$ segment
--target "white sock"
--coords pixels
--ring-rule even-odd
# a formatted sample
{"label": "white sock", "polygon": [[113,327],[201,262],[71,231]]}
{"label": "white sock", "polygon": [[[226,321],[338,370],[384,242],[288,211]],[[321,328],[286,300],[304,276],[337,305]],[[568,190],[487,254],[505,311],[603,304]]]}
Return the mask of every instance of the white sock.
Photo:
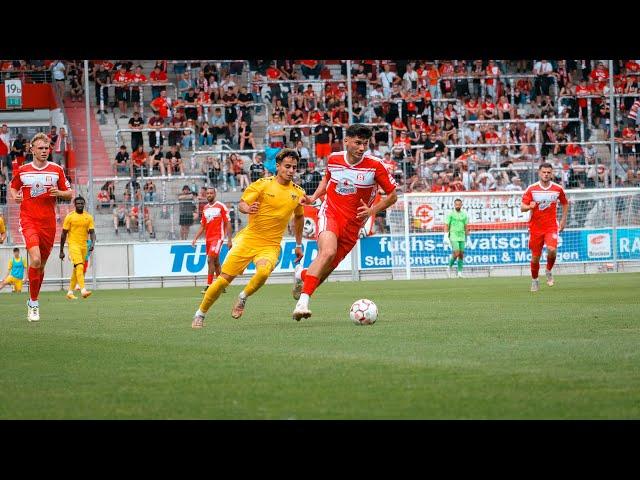
{"label": "white sock", "polygon": [[244,290],[240,292],[239,297],[239,298],[244,300],[244,299],[248,298],[248,296],[245,292]]}
{"label": "white sock", "polygon": [[204,314],[200,309],[198,309],[195,314],[195,315],[204,317],[205,316],[205,312]]}
{"label": "white sock", "polygon": [[28,305],[31,307],[39,307],[39,300],[33,301],[30,299],[29,298]]}
{"label": "white sock", "polygon": [[87,292],[86,288],[82,288],[81,291],[82,294],[85,294]]}
{"label": "white sock", "polygon": [[298,264],[295,268],[295,279],[297,280],[301,280],[301,275],[302,269],[303,271],[302,265]]}
{"label": "white sock", "polygon": [[73,290],[69,290],[68,293],[68,295],[73,295],[74,294]]}
{"label": "white sock", "polygon": [[310,298],[308,294],[302,293],[300,297],[296,306],[304,307],[308,308],[308,305]]}

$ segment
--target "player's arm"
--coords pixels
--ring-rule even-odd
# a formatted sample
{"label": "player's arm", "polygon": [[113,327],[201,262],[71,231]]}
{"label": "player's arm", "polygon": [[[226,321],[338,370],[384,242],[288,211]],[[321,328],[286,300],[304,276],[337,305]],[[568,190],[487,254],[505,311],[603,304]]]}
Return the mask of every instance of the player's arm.
{"label": "player's arm", "polygon": [[200,236],[204,231],[205,230],[205,226],[201,224],[200,227],[196,233],[194,238],[192,241],[192,246],[196,247],[195,246],[197,241]]}
{"label": "player's arm", "polygon": [[15,175],[10,184],[10,193],[11,197],[16,203],[20,204],[23,200],[22,187],[22,183],[19,175]]}
{"label": "player's arm", "polygon": [[537,202],[533,201],[532,196],[529,190],[527,190],[523,196],[521,206],[521,212],[526,212],[531,210],[536,207],[536,203]]}
{"label": "player's arm", "polygon": [[64,248],[65,242],[66,244],[67,237],[69,230],[63,228],[61,235],[60,244],[60,250],[59,257],[62,261],[65,257]]}
{"label": "player's arm", "polygon": [[562,190],[559,197],[560,202],[562,206],[562,210],[561,219],[559,225],[559,232],[562,232],[565,228],[568,216],[569,207],[569,203],[563,190]]}
{"label": "player's arm", "polygon": [[296,246],[295,250],[296,258],[294,261],[296,264],[300,262],[304,256],[303,251],[303,246],[302,241],[304,222],[304,209],[302,205],[298,205],[294,212],[294,234],[296,242]]}
{"label": "player's arm", "polygon": [[240,200],[238,207],[241,213],[250,214],[254,214],[258,212],[260,202],[258,201],[259,197],[267,183],[266,181],[259,181],[254,182],[247,187]]}
{"label": "player's arm", "polygon": [[305,204],[310,205],[314,203],[317,199],[323,196],[326,192],[329,179],[329,172],[327,169],[327,172],[311,197],[306,195],[300,199],[300,203],[303,205]]}
{"label": "player's arm", "polygon": [[232,229],[230,221],[227,218],[223,223],[224,232],[225,236],[227,239],[227,245],[230,250],[232,247]]}
{"label": "player's arm", "polygon": [[59,177],[57,184],[50,189],[49,194],[51,196],[53,196],[68,200],[71,200],[73,196],[73,191],[70,187],[70,184],[63,172]]}
{"label": "player's arm", "polygon": [[90,252],[92,252],[94,250],[95,242],[96,244],[96,239],[95,230],[92,228],[88,230],[88,231],[91,243],[91,245],[88,250]]}

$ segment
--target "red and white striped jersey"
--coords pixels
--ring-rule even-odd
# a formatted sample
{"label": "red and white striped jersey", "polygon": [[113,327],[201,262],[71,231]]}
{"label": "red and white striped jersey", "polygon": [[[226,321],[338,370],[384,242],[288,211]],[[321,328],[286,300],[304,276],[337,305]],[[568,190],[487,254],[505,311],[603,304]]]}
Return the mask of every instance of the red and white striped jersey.
{"label": "red and white striped jersey", "polygon": [[335,218],[341,218],[348,222],[362,223],[357,217],[358,208],[361,204],[361,200],[368,206],[372,205],[379,187],[387,194],[396,189],[395,179],[389,173],[380,159],[370,155],[364,155],[360,161],[352,165],[347,160],[347,151],[340,151],[329,155],[325,177],[327,181],[327,190],[325,199],[321,209],[326,214]]}
{"label": "red and white striped jersey", "polygon": [[21,166],[16,175],[11,182],[11,188],[22,191],[23,197],[20,208],[20,216],[21,220],[27,220],[51,223],[55,223],[55,207],[57,197],[49,195],[50,188],[55,187],[62,192],[70,189],[70,184],[65,175],[62,167],[54,163],[47,162],[45,166],[41,168],[37,168],[32,162]]}
{"label": "red and white striped jersey", "polygon": [[205,226],[205,236],[206,240],[217,240],[223,238],[225,233],[224,230],[224,223],[229,221],[228,208],[222,203],[217,201],[212,204],[207,203],[203,208],[201,220],[201,225]]}
{"label": "red and white striped jersey", "polygon": [[536,206],[530,212],[529,228],[531,232],[540,233],[552,232],[557,231],[558,227],[557,218],[557,202],[559,201],[565,209],[568,203],[563,187],[552,181],[547,188],[542,187],[538,181],[528,187],[522,197],[522,202],[529,205],[532,201],[536,201]]}

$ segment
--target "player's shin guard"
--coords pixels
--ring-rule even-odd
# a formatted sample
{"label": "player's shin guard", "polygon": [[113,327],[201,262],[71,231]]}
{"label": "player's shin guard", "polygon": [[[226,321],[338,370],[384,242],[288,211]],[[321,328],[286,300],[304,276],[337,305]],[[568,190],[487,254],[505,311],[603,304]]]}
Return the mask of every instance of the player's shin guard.
{"label": "player's shin guard", "polygon": [[310,296],[311,296],[320,283],[319,278],[308,274],[305,277],[304,284],[301,292]]}
{"label": "player's shin guard", "polygon": [[262,287],[268,278],[271,272],[271,269],[269,265],[261,265],[256,267],[256,272],[250,280],[244,289],[244,293],[248,296],[250,296],[256,292],[260,287]]}
{"label": "player's shin guard", "polygon": [[[77,264],[73,266],[76,274],[76,280],[81,290],[85,288],[84,269],[84,265],[82,264]],[[75,286],[74,282],[71,286]]]}
{"label": "player's shin guard", "polygon": [[40,269],[38,268],[29,267],[28,272],[28,276],[30,284],[29,288],[31,301],[36,301],[38,298],[41,285],[42,282]]}
{"label": "player's shin guard", "polygon": [[449,261],[449,268],[451,268],[456,261],[456,257],[452,255]]}
{"label": "player's shin guard", "polygon": [[538,277],[539,272],[540,264],[539,262],[535,262],[535,264],[532,260],[530,263],[531,273],[532,279],[537,279]]}
{"label": "player's shin guard", "polygon": [[217,300],[220,295],[229,284],[229,283],[226,279],[222,277],[218,277],[214,283],[208,288],[200,305],[199,310],[203,312],[203,313],[207,313],[213,303]]}
{"label": "player's shin guard", "polygon": [[307,274],[307,269],[302,269],[300,272],[300,279],[304,282],[306,278]]}
{"label": "player's shin guard", "polygon": [[555,253],[552,255],[548,254],[547,259],[546,267],[547,271],[551,271],[554,265],[556,260],[556,256]]}

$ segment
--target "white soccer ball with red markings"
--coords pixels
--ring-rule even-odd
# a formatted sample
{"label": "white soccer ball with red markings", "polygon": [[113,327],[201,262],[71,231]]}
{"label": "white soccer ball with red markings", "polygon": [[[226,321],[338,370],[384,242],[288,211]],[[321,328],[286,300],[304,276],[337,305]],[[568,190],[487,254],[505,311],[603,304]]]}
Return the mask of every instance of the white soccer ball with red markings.
{"label": "white soccer ball with red markings", "polygon": [[375,303],[368,299],[359,299],[353,303],[350,309],[350,319],[357,325],[370,325],[376,322],[378,315],[378,309]]}

